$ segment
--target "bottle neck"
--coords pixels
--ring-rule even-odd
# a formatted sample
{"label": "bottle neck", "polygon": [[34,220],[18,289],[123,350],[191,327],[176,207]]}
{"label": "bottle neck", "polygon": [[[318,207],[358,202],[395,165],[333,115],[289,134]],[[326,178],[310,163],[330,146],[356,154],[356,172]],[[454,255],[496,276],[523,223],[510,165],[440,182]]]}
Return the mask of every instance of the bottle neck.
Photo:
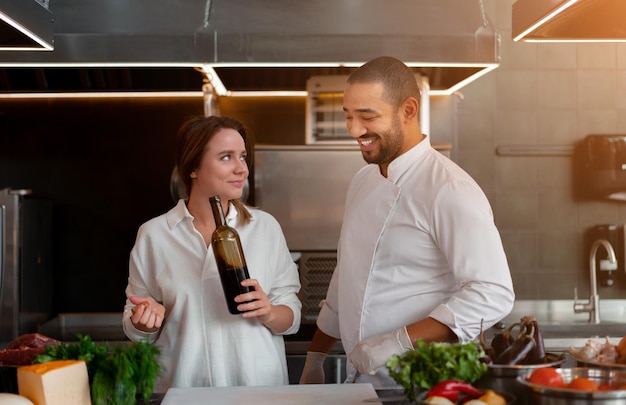
{"label": "bottle neck", "polygon": [[214,219],[215,220],[216,228],[222,226],[226,225],[225,217],[219,196],[210,197],[210,201]]}

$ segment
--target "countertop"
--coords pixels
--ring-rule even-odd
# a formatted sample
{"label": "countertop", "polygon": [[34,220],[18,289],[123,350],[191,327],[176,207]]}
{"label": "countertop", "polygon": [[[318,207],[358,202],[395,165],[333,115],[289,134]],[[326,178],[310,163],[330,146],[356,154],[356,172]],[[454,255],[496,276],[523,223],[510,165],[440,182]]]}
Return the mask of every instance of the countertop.
{"label": "countertop", "polygon": [[364,402],[381,403],[376,392],[371,384],[310,384],[306,385],[260,386],[190,388],[185,389],[175,388],[168,390],[161,405],[198,405],[207,403],[207,398],[210,398],[210,402],[222,405],[238,405],[242,404],[269,405],[281,404],[298,405],[320,404],[329,405],[352,405],[363,404]]}

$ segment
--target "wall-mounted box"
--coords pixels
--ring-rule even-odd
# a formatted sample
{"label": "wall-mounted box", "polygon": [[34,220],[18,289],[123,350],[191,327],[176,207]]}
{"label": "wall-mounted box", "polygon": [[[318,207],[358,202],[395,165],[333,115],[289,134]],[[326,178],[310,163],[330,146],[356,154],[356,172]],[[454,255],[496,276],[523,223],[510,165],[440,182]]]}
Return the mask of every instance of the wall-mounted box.
{"label": "wall-mounted box", "polygon": [[581,199],[606,199],[622,201],[626,201],[626,135],[617,134],[613,135],[587,135],[575,148],[574,158],[575,162],[574,184],[577,197]]}

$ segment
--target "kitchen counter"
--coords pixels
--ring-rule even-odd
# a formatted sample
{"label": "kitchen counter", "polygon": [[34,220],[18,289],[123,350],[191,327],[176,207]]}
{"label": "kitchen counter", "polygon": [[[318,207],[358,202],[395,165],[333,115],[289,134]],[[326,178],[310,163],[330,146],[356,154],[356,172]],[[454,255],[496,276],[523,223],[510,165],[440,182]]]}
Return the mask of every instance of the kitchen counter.
{"label": "kitchen counter", "polygon": [[378,395],[371,384],[311,384],[307,385],[263,386],[186,388],[188,389],[176,388],[168,390],[161,405],[198,405],[207,403],[207,398],[211,398],[211,403],[216,403],[222,405],[237,405],[251,403],[258,405],[272,405],[279,404],[300,405],[315,404],[334,405],[355,405],[367,402],[376,403],[381,403],[378,399]]}

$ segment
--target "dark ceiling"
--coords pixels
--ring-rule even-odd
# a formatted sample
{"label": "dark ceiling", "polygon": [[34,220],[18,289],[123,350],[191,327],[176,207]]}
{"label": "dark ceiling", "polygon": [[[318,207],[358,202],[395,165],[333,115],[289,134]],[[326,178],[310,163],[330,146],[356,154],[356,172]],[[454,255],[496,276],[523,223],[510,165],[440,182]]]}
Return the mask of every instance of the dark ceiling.
{"label": "dark ceiling", "polygon": [[[201,91],[204,77],[202,73],[191,67],[184,68],[0,68],[0,93],[43,92],[151,91]],[[216,72],[228,90],[235,91],[258,91],[267,90],[306,91],[306,81],[312,76],[327,75],[348,75],[356,68],[338,67],[313,67],[309,68],[297,67],[272,67],[268,68],[215,68]],[[481,70],[477,68],[468,68],[442,71],[437,69],[415,68],[415,72],[428,76],[431,89],[438,89],[448,82],[461,79],[466,74],[465,70],[473,72]]]}
{"label": "dark ceiling", "polygon": [[201,90],[203,79],[202,74],[192,68],[66,68],[2,68],[0,72],[0,93],[38,92],[125,91],[197,91]]}
{"label": "dark ceiling", "polygon": [[[0,93],[17,92],[76,92],[87,91],[91,92],[106,91],[201,91],[204,75],[193,68],[186,68],[6,68],[0,69]],[[216,68],[217,72],[227,89],[237,91],[264,90],[276,90],[305,91],[307,79],[311,76],[318,75],[349,74],[355,68],[254,68]]]}

